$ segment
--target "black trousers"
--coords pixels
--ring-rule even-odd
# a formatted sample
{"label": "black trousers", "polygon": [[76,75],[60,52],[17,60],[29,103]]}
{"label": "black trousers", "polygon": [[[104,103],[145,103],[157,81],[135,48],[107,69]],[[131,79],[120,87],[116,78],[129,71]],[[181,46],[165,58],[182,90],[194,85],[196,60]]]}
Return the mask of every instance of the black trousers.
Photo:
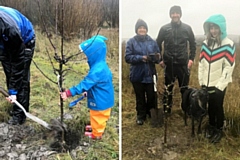
{"label": "black trousers", "polygon": [[[27,112],[29,111],[30,92],[30,67],[32,59],[34,53],[35,45],[35,39],[34,39],[30,41],[30,42],[26,44],[25,55],[24,61],[25,61],[24,67],[23,80],[22,84],[19,89],[17,95],[17,101],[24,107]],[[7,61],[2,61],[2,65],[6,76],[6,79],[7,87],[9,87],[9,81],[11,74],[9,68],[11,68],[11,66],[9,62]],[[13,118],[18,119],[22,119],[26,118],[25,114],[24,113],[17,105],[13,104]]]}
{"label": "black trousers", "polygon": [[167,106],[172,107],[172,93],[174,85],[175,80],[176,80],[177,78],[180,89],[180,91],[182,96],[184,92],[188,87],[189,81],[189,77],[190,75],[189,70],[187,66],[187,63],[186,65],[182,65],[166,64],[165,71],[164,69],[165,85],[166,87],[164,92],[163,101],[164,110],[165,110]]}
{"label": "black trousers", "polygon": [[158,107],[157,106],[157,96],[155,91],[154,93],[154,83],[146,83],[132,82],[133,87],[135,92],[136,100],[136,104],[137,118],[143,120],[147,119],[146,118],[147,113],[148,114],[150,115],[150,109]]}
{"label": "black trousers", "polygon": [[[223,91],[216,90],[216,92],[214,93],[209,94],[208,108],[209,120],[209,124],[216,127],[218,129],[222,129],[224,122],[224,111],[223,107],[224,99],[226,91],[226,89]],[[213,90],[210,88],[208,88],[208,90]]]}

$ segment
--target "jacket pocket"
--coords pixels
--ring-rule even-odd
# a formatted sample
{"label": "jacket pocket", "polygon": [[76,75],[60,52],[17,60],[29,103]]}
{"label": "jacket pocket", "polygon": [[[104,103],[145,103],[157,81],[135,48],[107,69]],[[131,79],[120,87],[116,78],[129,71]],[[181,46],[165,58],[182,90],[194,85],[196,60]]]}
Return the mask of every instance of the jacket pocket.
{"label": "jacket pocket", "polygon": [[130,81],[133,82],[141,82],[143,79],[145,75],[144,66],[145,65],[140,64],[142,65],[135,65],[131,66],[130,71]]}
{"label": "jacket pocket", "polygon": [[167,52],[164,52],[163,56],[163,60],[165,64],[171,64],[173,61],[173,56],[169,54],[171,53]]}
{"label": "jacket pocket", "polygon": [[25,56],[25,62],[27,62],[31,60],[33,56],[33,51],[31,49],[27,48],[24,50],[25,54],[24,52]]}
{"label": "jacket pocket", "polygon": [[176,54],[176,58],[174,62],[178,64],[187,64],[188,62],[188,54],[186,53],[181,53],[177,55]]}

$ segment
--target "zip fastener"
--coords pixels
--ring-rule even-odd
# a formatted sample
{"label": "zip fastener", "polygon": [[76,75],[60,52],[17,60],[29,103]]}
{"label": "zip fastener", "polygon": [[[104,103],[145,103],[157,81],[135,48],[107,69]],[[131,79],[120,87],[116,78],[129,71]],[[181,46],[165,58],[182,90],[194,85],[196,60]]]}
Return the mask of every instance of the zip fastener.
{"label": "zip fastener", "polygon": [[[145,66],[148,66],[146,67],[144,67],[145,73],[147,70],[147,75],[149,75],[149,68],[150,70],[149,66],[149,62],[147,61],[145,64]],[[148,54],[147,45],[146,46],[146,56],[150,55]],[[142,49],[144,55],[144,50],[142,48],[141,44],[139,44],[141,49]],[[143,42],[143,45],[145,45],[145,43],[149,42],[146,40],[147,41]]]}
{"label": "zip fastener", "polygon": [[214,41],[211,51],[210,61],[209,66],[208,74],[208,78],[207,87],[209,84],[210,75],[211,61],[212,55],[212,51],[215,45],[215,41]]}
{"label": "zip fastener", "polygon": [[[146,64],[147,66],[147,75],[150,75],[150,68],[148,60]],[[147,49],[147,45],[146,44],[146,48],[147,58],[149,54]]]}
{"label": "zip fastener", "polygon": [[[150,69],[149,62],[145,62],[147,63],[143,64],[147,66],[145,70],[145,66],[144,69],[144,73],[147,69],[147,75],[150,75]],[[142,49],[142,45],[137,41],[137,42],[140,47],[143,52],[145,50]],[[148,57],[149,53],[148,55],[147,44],[146,46],[146,54]],[[147,43],[149,41],[147,40],[143,43]]]}
{"label": "zip fastener", "polygon": [[[147,74],[150,75],[150,71],[151,71],[150,68],[150,64],[147,60],[146,66],[147,64]],[[147,47],[147,46],[146,44],[146,49],[147,57],[149,55]],[[146,41],[147,43],[149,42],[147,41]],[[152,76],[150,76],[150,77],[151,77]]]}
{"label": "zip fastener", "polygon": [[[174,45],[177,44],[177,28],[178,27],[174,26]],[[176,47],[174,47],[174,51],[176,54]]]}
{"label": "zip fastener", "polygon": [[176,40],[176,44],[178,44],[177,33],[178,35],[178,27],[176,25],[176,35],[175,36]]}
{"label": "zip fastener", "polygon": [[225,79],[226,79],[228,74],[226,72]]}

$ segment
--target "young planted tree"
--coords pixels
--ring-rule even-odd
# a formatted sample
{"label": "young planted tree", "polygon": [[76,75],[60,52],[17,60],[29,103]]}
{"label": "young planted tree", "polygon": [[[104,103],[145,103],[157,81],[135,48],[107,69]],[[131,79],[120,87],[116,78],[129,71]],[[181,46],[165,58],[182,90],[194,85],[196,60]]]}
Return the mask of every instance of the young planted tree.
{"label": "young planted tree", "polygon": [[[65,3],[64,0],[61,0],[61,5],[57,4],[56,5],[59,11],[60,9],[61,11],[62,12],[57,11],[56,13],[56,17],[60,18],[55,22],[59,22],[56,25],[56,32],[59,32],[61,35],[60,53],[58,53],[58,49],[57,48],[52,41],[46,25],[42,16],[42,22],[44,29],[47,33],[48,39],[54,51],[54,58],[55,60],[58,64],[58,68],[54,67],[50,53],[47,51],[49,59],[50,63],[51,62],[54,73],[57,77],[57,82],[54,81],[49,78],[41,71],[45,76],[48,79],[52,82],[58,85],[59,91],[60,92],[64,92],[63,85],[64,78],[69,68],[65,69],[64,68],[70,60],[82,53],[85,51],[81,51],[75,54],[69,55],[65,54],[64,51],[64,37],[66,37],[65,33],[65,29],[68,25],[69,24],[65,25],[66,22],[64,20],[66,16],[64,10],[65,12],[65,4],[67,4],[69,8],[70,6],[68,2]],[[53,129],[58,125],[58,129],[59,131],[59,127],[62,127],[62,129],[60,129],[62,136],[62,142],[61,147],[62,145],[62,150],[64,150],[64,144],[66,128],[63,122],[64,109],[63,108],[63,100],[59,94],[60,100],[60,109],[61,113],[60,118],[61,116],[60,126],[59,125],[59,123],[55,124],[53,125],[55,125]],[[41,16],[42,15],[41,8],[40,4],[38,0],[38,5]],[[93,25],[93,27],[90,24],[88,28],[93,28],[97,26]],[[56,123],[56,121],[52,121],[54,122]]]}

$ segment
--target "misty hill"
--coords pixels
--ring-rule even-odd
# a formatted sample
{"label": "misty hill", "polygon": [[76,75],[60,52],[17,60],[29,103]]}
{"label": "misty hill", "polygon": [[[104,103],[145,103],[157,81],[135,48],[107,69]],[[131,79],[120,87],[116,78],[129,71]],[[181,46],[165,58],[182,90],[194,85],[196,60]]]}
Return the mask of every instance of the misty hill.
{"label": "misty hill", "polygon": [[[240,35],[228,35],[228,39],[229,38],[234,41],[235,45],[239,45],[240,47]],[[203,35],[195,35],[195,37],[197,45],[201,45],[205,38],[205,36]],[[127,42],[129,38],[122,38],[122,42]],[[155,37],[154,39],[156,39]]]}

